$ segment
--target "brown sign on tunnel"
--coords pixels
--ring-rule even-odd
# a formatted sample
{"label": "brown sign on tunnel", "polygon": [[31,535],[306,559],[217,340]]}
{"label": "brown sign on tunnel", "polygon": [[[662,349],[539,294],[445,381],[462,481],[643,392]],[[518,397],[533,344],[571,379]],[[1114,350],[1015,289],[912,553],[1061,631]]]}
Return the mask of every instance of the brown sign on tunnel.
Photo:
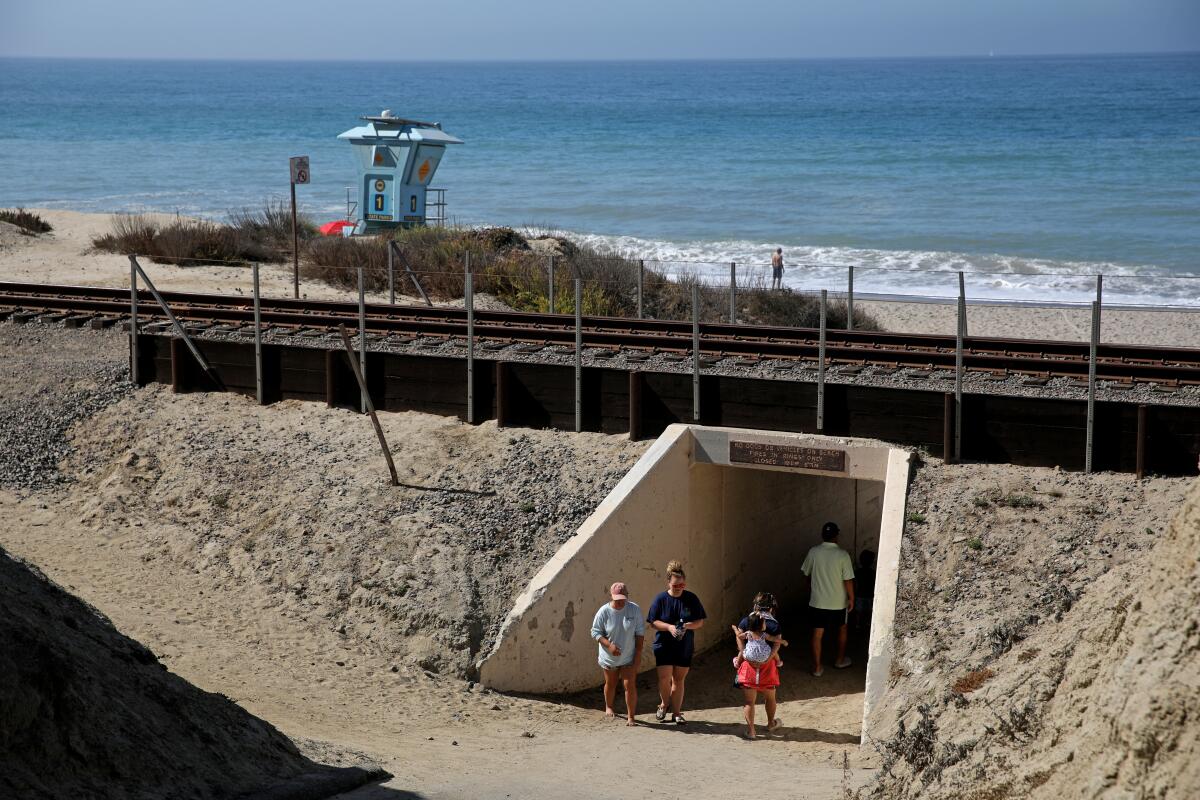
{"label": "brown sign on tunnel", "polygon": [[743,463],[837,472],[844,472],[846,468],[846,452],[842,450],[802,447],[758,442],[730,440],[729,445],[730,463]]}

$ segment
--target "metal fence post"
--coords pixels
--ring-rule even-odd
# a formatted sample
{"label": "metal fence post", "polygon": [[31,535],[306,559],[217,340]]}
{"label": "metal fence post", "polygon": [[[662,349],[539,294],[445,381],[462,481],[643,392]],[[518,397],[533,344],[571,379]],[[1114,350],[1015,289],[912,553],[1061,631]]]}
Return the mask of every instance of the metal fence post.
{"label": "metal fence post", "polygon": [[259,264],[255,262],[252,266],[254,314],[254,335],[256,378],[256,395],[259,405],[265,404],[265,396],[263,380],[262,341],[260,290]]}
{"label": "metal fence post", "polygon": [[961,335],[965,338],[968,334],[966,307],[965,282],[964,273],[958,271],[959,291],[959,301],[961,324]]}
{"label": "metal fence post", "polygon": [[[1097,315],[1098,321],[1102,308],[1103,278],[1103,273],[1096,276],[1096,304],[1100,307]],[[1097,324],[1097,338],[1099,335],[1099,324]]]}
{"label": "metal fence post", "polygon": [[730,264],[729,313],[729,321],[731,325],[737,325],[736,306],[736,262],[731,261]]}
{"label": "metal fence post", "polygon": [[637,317],[640,319],[644,318],[644,260],[639,259],[638,264],[637,291]]}
{"label": "metal fence post", "polygon": [[395,305],[394,255],[395,242],[389,239],[387,249],[387,266],[389,294],[389,301],[391,305]]}
{"label": "metal fence post", "polygon": [[130,366],[131,382],[136,386],[140,385],[139,379],[138,354],[138,307],[137,284],[137,265],[135,256],[129,256],[130,264],[130,285],[131,307],[130,334]]}
{"label": "metal fence post", "polygon": [[965,301],[960,297],[957,309],[955,371],[955,392],[954,443],[953,456],[956,463],[961,461],[962,429],[962,396],[964,339],[966,328]]}
{"label": "metal fence post", "polygon": [[822,288],[820,296],[819,329],[819,353],[817,399],[817,430],[820,434],[824,429],[824,410],[825,376],[827,313],[827,301],[828,291]]}
{"label": "metal fence post", "polygon": [[1100,329],[1100,302],[1095,300],[1092,304],[1092,318],[1089,357],[1086,437],[1085,466],[1085,473],[1092,473],[1096,378],[1097,353]]}
{"label": "metal fence post", "polygon": [[464,259],[464,305],[466,306],[467,322],[468,355],[467,364],[467,418],[469,423],[475,424],[474,403],[474,312],[473,299],[474,285],[470,251],[466,251]]}
{"label": "metal fence post", "polygon": [[548,256],[548,313],[556,313],[555,290],[554,255]]}
{"label": "metal fence post", "polygon": [[359,361],[363,382],[360,388],[361,413],[367,413],[369,400],[366,388],[366,327],[364,270],[362,266],[358,266],[359,313]]}
{"label": "metal fence post", "polygon": [[847,303],[847,315],[846,330],[854,330],[854,265],[848,266]]}
{"label": "metal fence post", "polygon": [[582,432],[582,281],[579,277],[574,280],[575,300],[575,422],[575,432]]}
{"label": "metal fence post", "polygon": [[701,418],[700,371],[700,333],[699,310],[699,287],[696,283],[692,288],[692,310],[693,322],[692,345],[693,399],[693,421],[698,424]]}

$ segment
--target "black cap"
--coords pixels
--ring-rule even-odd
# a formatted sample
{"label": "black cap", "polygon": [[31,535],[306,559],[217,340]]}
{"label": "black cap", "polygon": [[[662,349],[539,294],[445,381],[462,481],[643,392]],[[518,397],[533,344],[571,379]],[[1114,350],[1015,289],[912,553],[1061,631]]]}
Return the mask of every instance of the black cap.
{"label": "black cap", "polygon": [[833,522],[826,522],[822,529],[822,537],[828,537],[836,536],[841,532],[837,524]]}

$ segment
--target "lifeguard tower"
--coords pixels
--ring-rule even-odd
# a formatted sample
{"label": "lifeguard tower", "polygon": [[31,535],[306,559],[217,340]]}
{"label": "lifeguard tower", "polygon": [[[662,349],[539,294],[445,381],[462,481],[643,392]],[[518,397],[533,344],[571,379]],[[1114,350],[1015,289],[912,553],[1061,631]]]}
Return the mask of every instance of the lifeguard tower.
{"label": "lifeguard tower", "polygon": [[[341,133],[338,138],[351,142],[358,163],[359,175],[358,210],[354,234],[372,233],[426,224],[428,188],[448,145],[461,144],[462,140],[443,131],[440,124],[394,117],[388,109],[377,116],[360,117],[366,124]],[[444,207],[444,200],[440,198],[428,204],[439,211]]]}

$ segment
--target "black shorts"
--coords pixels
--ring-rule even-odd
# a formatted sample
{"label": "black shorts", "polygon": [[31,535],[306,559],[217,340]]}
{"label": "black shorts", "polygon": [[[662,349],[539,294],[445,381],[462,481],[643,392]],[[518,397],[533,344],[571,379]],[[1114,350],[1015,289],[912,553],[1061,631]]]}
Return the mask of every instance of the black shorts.
{"label": "black shorts", "polygon": [[815,629],[837,629],[846,624],[847,624],[848,609],[829,610],[816,608],[810,606],[808,610],[810,617],[810,626]]}
{"label": "black shorts", "polygon": [[772,267],[772,277],[776,279],[781,279],[783,272],[783,267]]}
{"label": "black shorts", "polygon": [[657,667],[669,666],[690,668],[692,664],[693,648],[686,646],[672,646],[654,647],[654,654]]}

